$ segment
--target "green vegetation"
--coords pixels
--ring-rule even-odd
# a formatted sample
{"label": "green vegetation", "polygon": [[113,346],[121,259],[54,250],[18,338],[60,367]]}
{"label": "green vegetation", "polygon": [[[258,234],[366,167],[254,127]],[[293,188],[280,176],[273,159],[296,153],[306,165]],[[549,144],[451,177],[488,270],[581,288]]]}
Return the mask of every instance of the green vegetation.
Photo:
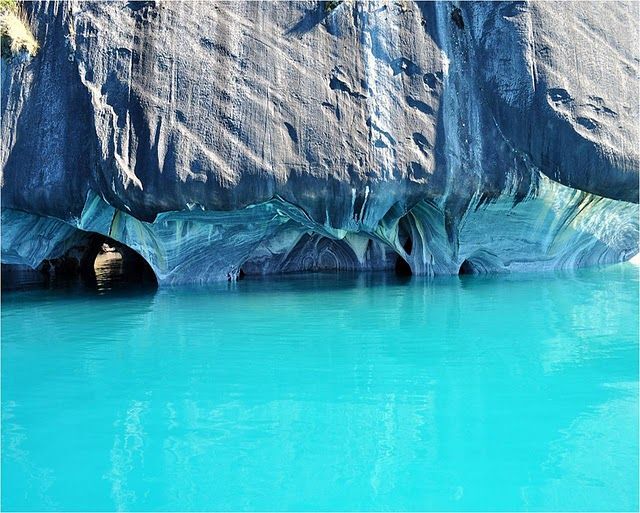
{"label": "green vegetation", "polygon": [[326,2],[324,7],[326,12],[328,13],[332,11],[338,7],[342,2],[342,0],[331,0]]}
{"label": "green vegetation", "polygon": [[16,0],[0,0],[0,13],[4,13],[5,11],[15,13],[17,13],[18,9],[17,3]]}
{"label": "green vegetation", "polygon": [[15,57],[35,56],[38,50],[39,46],[30,29],[25,15],[15,0],[0,0],[0,29],[1,43],[0,52],[3,59],[11,59]]}

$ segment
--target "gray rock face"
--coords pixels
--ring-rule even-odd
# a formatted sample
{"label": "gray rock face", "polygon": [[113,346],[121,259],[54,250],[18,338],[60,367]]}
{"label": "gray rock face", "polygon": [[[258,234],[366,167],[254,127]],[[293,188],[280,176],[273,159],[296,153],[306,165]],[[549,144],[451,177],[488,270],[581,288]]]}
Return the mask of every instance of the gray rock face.
{"label": "gray rock face", "polygon": [[141,253],[162,283],[203,282],[246,274],[331,269],[389,269],[405,261],[416,274],[456,273],[460,268],[480,272],[563,268],[628,259],[638,252],[638,70],[638,3],[469,3],[357,2],[348,0],[339,4],[323,2],[45,2],[26,5],[41,51],[31,62],[2,63],[2,260],[36,267],[43,259],[55,258],[94,233],[110,236]]}

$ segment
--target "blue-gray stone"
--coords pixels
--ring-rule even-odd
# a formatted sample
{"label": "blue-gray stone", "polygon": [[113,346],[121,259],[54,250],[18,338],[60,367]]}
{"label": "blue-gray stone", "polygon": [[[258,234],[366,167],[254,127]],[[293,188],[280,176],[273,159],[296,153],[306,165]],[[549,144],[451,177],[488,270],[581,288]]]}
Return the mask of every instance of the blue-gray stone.
{"label": "blue-gray stone", "polygon": [[417,274],[456,273],[463,264],[476,273],[566,268],[625,260],[638,253],[638,71],[638,4],[617,2],[343,2],[330,11],[320,2],[106,2],[76,1],[26,3],[25,7],[41,48],[36,58],[2,63],[2,262],[37,266],[42,260],[58,257],[92,232],[108,236],[136,250],[148,261],[161,283],[206,282],[249,274],[331,269],[392,269],[400,257]]}

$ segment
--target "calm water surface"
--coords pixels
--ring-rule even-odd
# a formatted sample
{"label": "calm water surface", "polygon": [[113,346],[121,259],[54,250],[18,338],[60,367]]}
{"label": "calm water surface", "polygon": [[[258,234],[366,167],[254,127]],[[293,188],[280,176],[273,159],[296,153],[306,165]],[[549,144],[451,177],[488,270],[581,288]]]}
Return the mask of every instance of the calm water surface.
{"label": "calm water surface", "polygon": [[316,275],[245,281],[206,290],[123,291],[103,281],[95,292],[79,288],[4,292],[2,299],[2,504],[3,510],[288,510],[638,510],[638,268],[627,264],[573,273],[399,281],[383,274],[358,276]]}

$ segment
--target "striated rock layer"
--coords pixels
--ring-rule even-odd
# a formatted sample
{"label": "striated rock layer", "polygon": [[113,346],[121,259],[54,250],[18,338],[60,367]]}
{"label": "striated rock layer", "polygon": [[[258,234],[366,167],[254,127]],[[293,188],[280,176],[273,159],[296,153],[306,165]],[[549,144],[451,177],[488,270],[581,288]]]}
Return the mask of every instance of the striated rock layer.
{"label": "striated rock layer", "polygon": [[33,60],[2,61],[2,262],[38,267],[43,261],[88,251],[98,236],[107,236],[132,248],[147,260],[161,283],[207,282],[252,274],[333,269],[396,269],[427,275],[462,272],[493,272],[566,268],[625,260],[638,253],[638,140],[639,4],[578,2],[418,3],[404,1],[348,2],[46,2],[25,4],[41,50]]}

